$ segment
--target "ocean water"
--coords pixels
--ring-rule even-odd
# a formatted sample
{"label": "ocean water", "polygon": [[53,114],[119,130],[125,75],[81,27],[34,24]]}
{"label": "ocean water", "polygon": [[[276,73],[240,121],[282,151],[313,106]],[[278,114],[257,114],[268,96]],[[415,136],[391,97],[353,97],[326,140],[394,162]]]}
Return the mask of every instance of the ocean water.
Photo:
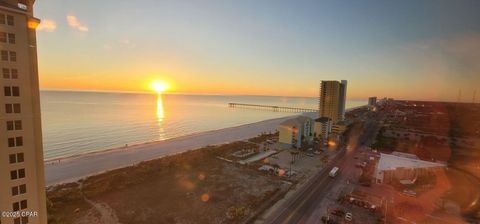
{"label": "ocean water", "polygon": [[[70,156],[85,153],[104,150],[121,146],[168,139],[195,133],[236,126],[281,117],[295,115],[294,113],[235,108],[228,107],[229,102],[287,106],[316,109],[318,104],[318,98],[298,97],[242,96],[194,95],[181,95],[171,94],[163,95],[126,93],[83,92],[63,91],[41,91],[42,126],[43,130],[44,156],[46,160]],[[367,101],[347,101],[347,108],[364,105]]]}

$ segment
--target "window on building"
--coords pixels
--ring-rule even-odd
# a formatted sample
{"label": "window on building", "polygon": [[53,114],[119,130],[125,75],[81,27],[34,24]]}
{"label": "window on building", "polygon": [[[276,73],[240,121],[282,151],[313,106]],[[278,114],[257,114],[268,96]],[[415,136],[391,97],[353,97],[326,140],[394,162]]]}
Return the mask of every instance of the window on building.
{"label": "window on building", "polygon": [[12,170],[10,174],[11,176],[11,180],[15,180],[18,179],[18,174],[17,170],[13,170],[13,172]]}
{"label": "window on building", "polygon": [[23,201],[13,203],[12,206],[13,211],[17,211],[25,209],[27,209],[28,205],[27,204],[27,200],[21,200]]}
{"label": "window on building", "polygon": [[26,189],[26,184],[22,184],[22,185],[12,187],[11,189],[12,195],[13,196],[24,194],[25,194],[27,190]]}
{"label": "window on building", "polygon": [[5,104],[5,111],[7,114],[16,113],[21,113],[21,108],[20,104],[16,103],[14,104]]}
{"label": "window on building", "polygon": [[13,86],[11,87],[12,91],[12,96],[18,96],[16,97],[20,96],[20,91],[18,86]]}
{"label": "window on building", "polygon": [[1,60],[4,61],[8,61],[9,59],[9,55],[8,51],[4,50],[2,50],[1,53]]}
{"label": "window on building", "polygon": [[8,147],[15,147],[15,138],[8,138]]}
{"label": "window on building", "polygon": [[0,32],[0,43],[6,43],[7,41],[7,33],[5,32]]}
{"label": "window on building", "polygon": [[25,178],[25,169],[19,169],[18,172],[18,177],[19,179],[24,178]]}
{"label": "window on building", "polygon": [[15,137],[16,145],[18,147],[23,146],[23,137]]}
{"label": "window on building", "polygon": [[6,127],[7,131],[11,131],[15,130],[14,123],[14,121],[7,121],[6,123]]}
{"label": "window on building", "polygon": [[7,25],[14,26],[14,17],[11,15],[7,15],[6,18]]}
{"label": "window on building", "polygon": [[13,113],[13,104],[5,104],[5,111],[8,115],[9,114]]}
{"label": "window on building", "polygon": [[18,70],[16,69],[11,69],[11,78],[14,79],[18,79]]}
{"label": "window on building", "polygon": [[12,62],[16,62],[17,58],[16,56],[16,52],[12,51],[9,52],[10,56],[10,61]]}
{"label": "window on building", "polygon": [[16,202],[12,204],[12,207],[13,211],[19,211],[20,209],[20,203],[18,202]]}
{"label": "window on building", "polygon": [[15,186],[11,188],[12,197],[13,196],[19,195],[19,190],[18,186]]}
{"label": "window on building", "polygon": [[14,224],[28,224],[28,217],[26,216],[27,217],[23,217],[15,218],[14,220]]}
{"label": "window on building", "polygon": [[16,41],[15,38],[16,40],[15,35],[14,33],[8,33],[8,42],[11,44],[15,44]]}
{"label": "window on building", "polygon": [[14,129],[17,130],[21,130],[23,129],[22,122],[21,120],[15,120],[14,123]]}
{"label": "window on building", "polygon": [[2,74],[4,79],[10,79],[11,75],[10,77],[10,69],[6,68],[3,68],[2,70]]}
{"label": "window on building", "polygon": [[12,164],[16,163],[16,154],[10,154],[9,157],[9,163]]}
{"label": "window on building", "polygon": [[13,121],[8,121],[6,122],[7,130],[8,131],[22,130],[22,121],[20,120],[17,120]]}
{"label": "window on building", "polygon": [[19,136],[21,137],[14,137],[8,138],[8,147],[18,147],[23,146],[23,137]]}
{"label": "window on building", "polygon": [[17,153],[17,163],[20,163],[24,162],[24,153]]}
{"label": "window on building", "polygon": [[4,96],[12,96],[11,87],[10,86],[6,86],[5,88],[4,86]]}
{"label": "window on building", "polygon": [[22,200],[20,203],[20,209],[23,209],[21,210],[26,209],[27,209],[28,205],[27,207],[27,200]]}
{"label": "window on building", "polygon": [[27,191],[26,184],[23,184],[19,186],[19,190],[20,194],[25,194]]}
{"label": "window on building", "polygon": [[16,113],[21,113],[21,105],[19,103],[15,103],[14,105],[13,103],[13,112]]}
{"label": "window on building", "polygon": [[7,96],[20,96],[20,94],[19,87],[17,86],[5,86],[4,89],[4,95]]}
{"label": "window on building", "polygon": [[24,162],[24,153],[19,153],[15,154],[10,154],[9,156],[9,160],[10,164],[12,164]]}
{"label": "window on building", "polygon": [[0,24],[2,24],[2,25],[6,23],[5,16],[5,14],[0,13]]}

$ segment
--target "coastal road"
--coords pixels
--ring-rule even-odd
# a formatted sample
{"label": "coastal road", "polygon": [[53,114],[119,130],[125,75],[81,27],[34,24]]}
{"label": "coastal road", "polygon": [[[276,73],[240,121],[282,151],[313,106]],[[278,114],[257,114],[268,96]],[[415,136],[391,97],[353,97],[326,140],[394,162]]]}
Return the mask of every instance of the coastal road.
{"label": "coastal road", "polygon": [[163,141],[142,144],[105,151],[77,156],[58,160],[50,160],[45,163],[45,173],[46,185],[49,186],[61,183],[77,181],[79,179],[92,175],[110,170],[133,165],[141,162],[200,148],[209,145],[215,145],[248,139],[256,136],[263,132],[275,132],[279,124],[292,116],[281,118],[268,120],[240,126],[195,134]]}
{"label": "coastal road", "polygon": [[[378,119],[367,119],[365,123],[356,124],[352,129],[355,133],[350,133],[353,135],[359,135],[351,137],[350,141],[358,142],[358,145],[347,150],[344,146],[334,158],[332,163],[328,165],[317,174],[294,195],[281,206],[277,209],[265,220],[262,221],[265,223],[307,223],[311,218],[315,210],[326,196],[328,196],[331,192],[339,178],[331,178],[328,174],[332,167],[336,166],[340,168],[340,175],[349,175],[341,172],[345,166],[345,161],[350,160],[353,155],[353,150],[364,145],[368,145],[372,143],[379,129],[379,124]],[[315,221],[321,222],[319,219]]]}

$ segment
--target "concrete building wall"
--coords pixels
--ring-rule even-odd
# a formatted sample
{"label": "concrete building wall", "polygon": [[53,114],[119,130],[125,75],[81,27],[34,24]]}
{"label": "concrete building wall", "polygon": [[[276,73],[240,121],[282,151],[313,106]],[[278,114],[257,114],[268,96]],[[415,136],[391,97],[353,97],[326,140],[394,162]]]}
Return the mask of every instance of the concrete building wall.
{"label": "concrete building wall", "polygon": [[313,141],[314,123],[313,119],[303,116],[302,116],[288,120],[283,123],[278,127],[279,135],[279,143],[282,144],[282,148],[289,148],[294,145],[298,148],[302,146],[302,142],[306,142],[309,143]]}
{"label": "concrete building wall", "polygon": [[338,81],[322,81],[321,83],[319,105],[319,117],[326,117],[331,118],[333,122],[339,121],[339,110],[340,84]]}
{"label": "concrete building wall", "polygon": [[320,139],[327,140],[329,136],[329,135],[332,131],[332,126],[330,121],[328,122],[322,122],[316,121],[315,124],[315,132],[318,138],[319,137]]}
{"label": "concrete building wall", "polygon": [[337,124],[339,123],[332,125],[332,133],[340,135],[344,133],[347,129],[347,125],[343,124]]}
{"label": "concrete building wall", "polygon": [[341,82],[337,81],[322,81],[320,87],[319,110],[319,117],[327,117],[331,119],[334,124],[338,121],[341,121],[345,119],[345,114],[347,86],[347,80],[342,80]]}
{"label": "concrete building wall", "polygon": [[11,40],[0,41],[0,51],[8,53],[7,61],[0,57],[0,197],[0,211],[10,211],[37,212],[38,216],[31,216],[27,218],[13,218],[1,217],[1,224],[25,223],[40,224],[47,223],[46,201],[44,180],[43,155],[38,77],[37,56],[35,25],[39,23],[38,19],[33,17],[33,1],[25,1],[1,0],[0,6],[0,26],[0,32],[8,35]]}
{"label": "concrete building wall", "polygon": [[284,126],[280,126],[278,127],[279,135],[279,142],[282,143],[291,145],[292,144],[293,136],[292,129],[290,127]]}
{"label": "concrete building wall", "polygon": [[347,94],[347,80],[341,80],[340,86],[339,101],[339,106],[338,117],[340,121],[346,120],[345,119],[345,113]]}

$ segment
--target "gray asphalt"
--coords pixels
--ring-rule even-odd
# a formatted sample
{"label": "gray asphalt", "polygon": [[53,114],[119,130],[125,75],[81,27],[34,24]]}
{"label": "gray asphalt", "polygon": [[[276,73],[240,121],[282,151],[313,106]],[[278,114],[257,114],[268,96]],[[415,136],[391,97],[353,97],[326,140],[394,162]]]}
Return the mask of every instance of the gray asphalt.
{"label": "gray asphalt", "polygon": [[[341,171],[344,164],[346,153],[345,147],[342,147],[334,159],[332,163],[328,165],[317,174],[301,189],[287,201],[267,218],[263,223],[270,223],[274,224],[281,223],[305,223],[313,213],[315,209],[325,196],[329,194],[331,188],[337,180],[339,178],[330,178],[328,174],[332,167],[337,166]],[[378,119],[373,120],[368,120],[362,125],[351,128],[354,129],[359,129],[360,133],[358,139],[359,146],[371,144],[375,137],[379,129]]]}

